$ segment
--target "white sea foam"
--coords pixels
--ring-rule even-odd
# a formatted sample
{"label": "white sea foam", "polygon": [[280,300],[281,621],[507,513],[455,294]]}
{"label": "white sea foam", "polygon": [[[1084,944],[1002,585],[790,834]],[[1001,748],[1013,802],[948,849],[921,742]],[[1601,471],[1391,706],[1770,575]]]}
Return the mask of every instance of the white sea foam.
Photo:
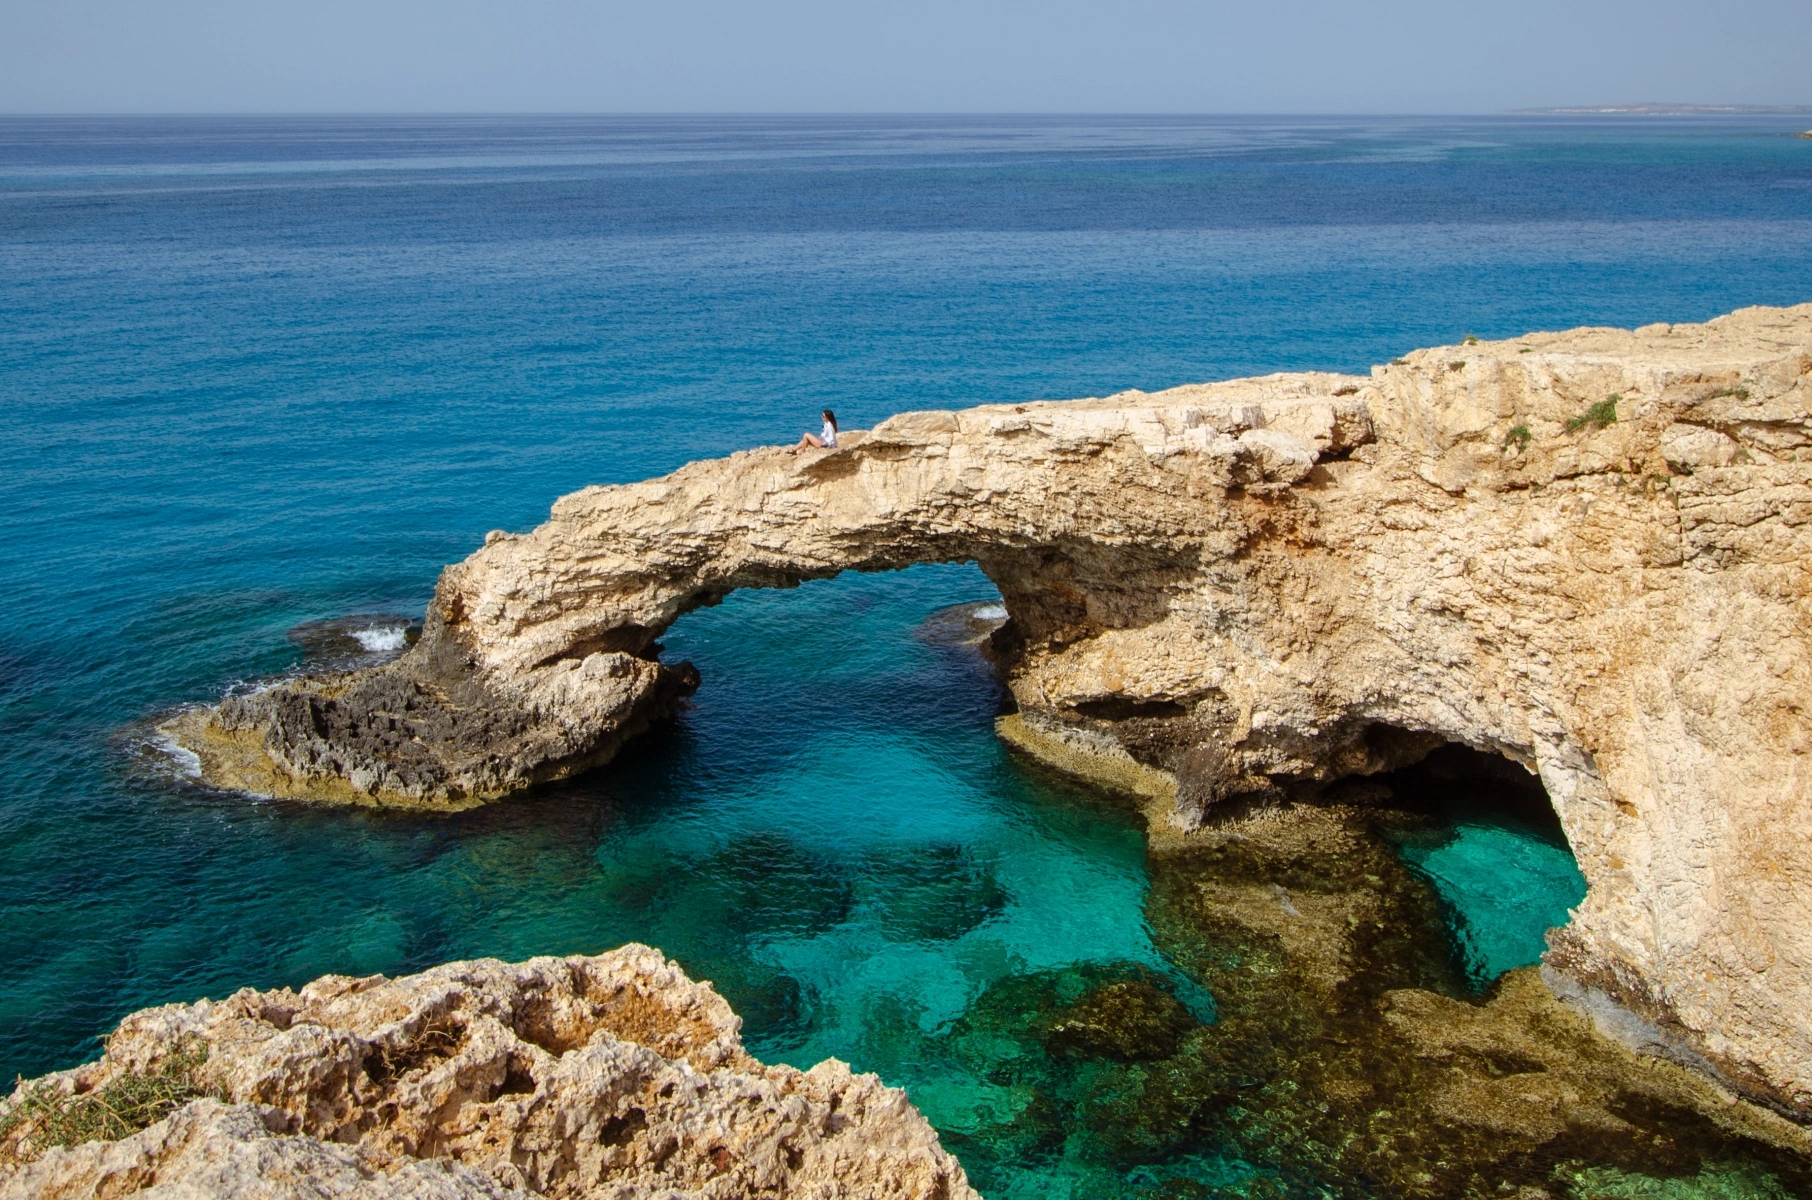
{"label": "white sea foam", "polygon": [[182,746],[171,735],[159,731],[150,738],[151,745],[169,759],[179,774],[190,779],[200,779],[202,774],[201,761],[195,753]]}
{"label": "white sea foam", "polygon": [[394,626],[352,631],[351,635],[365,651],[374,653],[402,651],[406,643],[406,627]]}
{"label": "white sea foam", "polygon": [[1004,606],[999,604],[988,604],[974,609],[972,615],[973,619],[982,621],[1003,620],[1007,618],[1008,614]]}

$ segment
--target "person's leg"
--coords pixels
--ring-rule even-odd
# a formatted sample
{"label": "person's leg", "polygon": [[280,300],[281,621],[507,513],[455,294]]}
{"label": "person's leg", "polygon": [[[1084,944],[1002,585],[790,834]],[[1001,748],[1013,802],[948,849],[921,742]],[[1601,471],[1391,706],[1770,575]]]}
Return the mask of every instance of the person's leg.
{"label": "person's leg", "polygon": [[808,432],[802,435],[801,440],[792,447],[793,452],[797,452],[806,448],[823,448],[824,444],[820,438]]}

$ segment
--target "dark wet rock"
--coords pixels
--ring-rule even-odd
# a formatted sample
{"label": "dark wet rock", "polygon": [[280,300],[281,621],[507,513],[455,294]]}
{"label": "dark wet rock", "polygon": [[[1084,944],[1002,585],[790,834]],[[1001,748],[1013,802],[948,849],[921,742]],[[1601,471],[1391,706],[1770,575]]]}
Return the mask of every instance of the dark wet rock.
{"label": "dark wet rock", "polygon": [[1026,1169],[1065,1153],[1122,1170],[1146,1163],[1159,1163],[1204,1144],[1210,1121],[1236,1090],[1231,1072],[1207,1050],[1206,1030],[1167,989],[1165,977],[1139,963],[1088,964],[1006,978],[989,987],[954,1026],[950,1043],[958,1059],[1023,1102],[994,1124],[948,1140],[984,1189],[1006,1162]]}
{"label": "dark wet rock", "polygon": [[204,776],[215,784],[279,798],[294,796],[364,805],[448,809],[467,808],[530,784],[565,778],[606,761],[629,739],[672,713],[699,683],[689,662],[671,666],[622,654],[596,654],[574,663],[557,686],[596,697],[585,721],[549,722],[532,706],[500,693],[493,680],[442,660],[445,643],[434,643],[380,667],[297,677],[224,699],[215,710],[188,710],[159,726],[200,759]]}
{"label": "dark wet rock", "polygon": [[914,635],[927,644],[952,646],[984,644],[1007,623],[1007,611],[999,600],[969,602],[937,610],[922,623]]}
{"label": "dark wet rock", "polygon": [[[946,1137],[984,1193],[1009,1173],[1064,1161],[1121,1181],[1116,1195],[1418,1200],[1713,1195],[1753,1200],[1812,1194],[1812,1139],[1805,1130],[1672,1063],[1641,1057],[1604,1037],[1547,991],[1534,968],[1512,972],[1479,996],[1457,964],[1437,895],[1396,853],[1396,840],[1439,831],[1426,796],[1399,797],[1386,782],[1354,781],[1322,790],[1321,802],[1266,809],[1190,835],[1152,830],[1148,913],[1157,947],[1212,996],[1218,1016],[1207,1024],[1191,1018],[1173,977],[1133,963],[1084,965],[1011,977],[991,985],[952,1027],[950,1052],[1019,1102],[991,1122]],[[1446,755],[1421,775],[1389,778],[1410,790],[1465,756]]]}

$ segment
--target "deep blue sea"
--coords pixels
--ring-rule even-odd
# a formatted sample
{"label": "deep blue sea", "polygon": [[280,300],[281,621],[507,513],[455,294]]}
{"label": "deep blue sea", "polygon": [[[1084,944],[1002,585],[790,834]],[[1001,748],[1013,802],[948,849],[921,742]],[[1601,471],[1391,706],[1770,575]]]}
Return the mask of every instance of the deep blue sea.
{"label": "deep blue sea", "polygon": [[[186,786],[144,742],[145,719],[303,662],[295,626],[351,614],[421,615],[439,568],[476,548],[489,528],[530,529],[564,491],[658,474],[692,459],[795,438],[829,405],[853,428],[907,409],[1087,395],[1289,369],[1361,370],[1418,346],[1579,325],[1698,321],[1738,306],[1812,301],[1812,147],[1792,119],[578,118],[0,119],[0,595],[0,1076],[31,1075],[97,1055],[96,1037],[133,1008],[340,973],[405,972],[454,958],[599,951],[633,938],[658,945],[731,996],[758,1055],[805,1065],[833,1054],[905,1086],[941,1130],[971,1133],[1014,1098],[940,1051],[940,1040],[986,986],[1016,974],[1101,962],[1170,970],[1146,925],[1144,836],[1122,808],[1026,771],[993,738],[999,687],[974,654],[919,635],[932,612],[995,595],[973,567],[930,568],[747,594],[681,620],[665,643],[704,675],[695,708],[592,777],[457,817],[410,817],[266,803]],[[1459,949],[1485,975],[1531,961],[1583,888],[1565,850],[1510,826],[1467,825],[1416,861],[1453,911]],[[1115,1195],[1122,1181],[1062,1156],[977,1177],[989,1197]],[[1514,898],[1492,886],[1508,862],[1530,883]]]}

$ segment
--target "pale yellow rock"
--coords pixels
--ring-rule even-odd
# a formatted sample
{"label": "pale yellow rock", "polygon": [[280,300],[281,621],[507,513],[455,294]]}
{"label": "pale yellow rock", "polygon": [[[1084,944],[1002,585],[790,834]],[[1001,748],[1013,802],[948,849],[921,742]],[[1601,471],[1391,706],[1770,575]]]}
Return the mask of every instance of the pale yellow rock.
{"label": "pale yellow rock", "polygon": [[830,1059],[805,1072],[757,1063],[740,1046],[740,1022],[723,999],[647,946],[630,945],[601,956],[455,963],[400,979],[324,977],[296,992],[244,990],[225,1000],[144,1010],[123,1021],[100,1062],[20,1087],[8,1108],[34,1086],[89,1093],[126,1072],[150,1072],[184,1046],[209,1048],[199,1076],[218,1098],[196,1100],[132,1137],[33,1153],[25,1129],[24,1162],[0,1168],[0,1197],[13,1200],[135,1195],[170,1198],[251,1197],[257,1200],[356,1197],[468,1200],[536,1195],[573,1198],[719,1200],[745,1196],[976,1200],[963,1172],[903,1093]]}
{"label": "pale yellow rock", "polygon": [[[1804,1117],[1812,1113],[1812,307],[1742,310],[1705,324],[1581,330],[1415,352],[1364,377],[1285,374],[1097,399],[900,414],[838,452],[747,451],[635,485],[588,488],[558,500],[548,522],[528,534],[499,536],[443,575],[421,645],[394,670],[430,676],[429,660],[456,663],[534,737],[581,762],[599,717],[574,677],[608,679],[621,711],[655,674],[627,662],[681,614],[736,589],[932,561],[976,560],[1000,588],[1012,622],[997,644],[1026,719],[1114,738],[1137,760],[1176,779],[1174,822],[1192,827],[1228,797],[1283,795],[1341,775],[1385,769],[1442,738],[1501,753],[1540,773],[1590,887],[1549,956],[1550,970],[1646,1021],[1654,1042],[1713,1065],[1730,1083]],[[422,785],[383,783],[386,759],[328,740],[298,757],[271,725],[264,744],[278,760],[315,763],[294,790],[330,798],[347,777],[381,803],[431,794],[491,795],[563,766],[554,759],[475,779],[429,764]]]}

